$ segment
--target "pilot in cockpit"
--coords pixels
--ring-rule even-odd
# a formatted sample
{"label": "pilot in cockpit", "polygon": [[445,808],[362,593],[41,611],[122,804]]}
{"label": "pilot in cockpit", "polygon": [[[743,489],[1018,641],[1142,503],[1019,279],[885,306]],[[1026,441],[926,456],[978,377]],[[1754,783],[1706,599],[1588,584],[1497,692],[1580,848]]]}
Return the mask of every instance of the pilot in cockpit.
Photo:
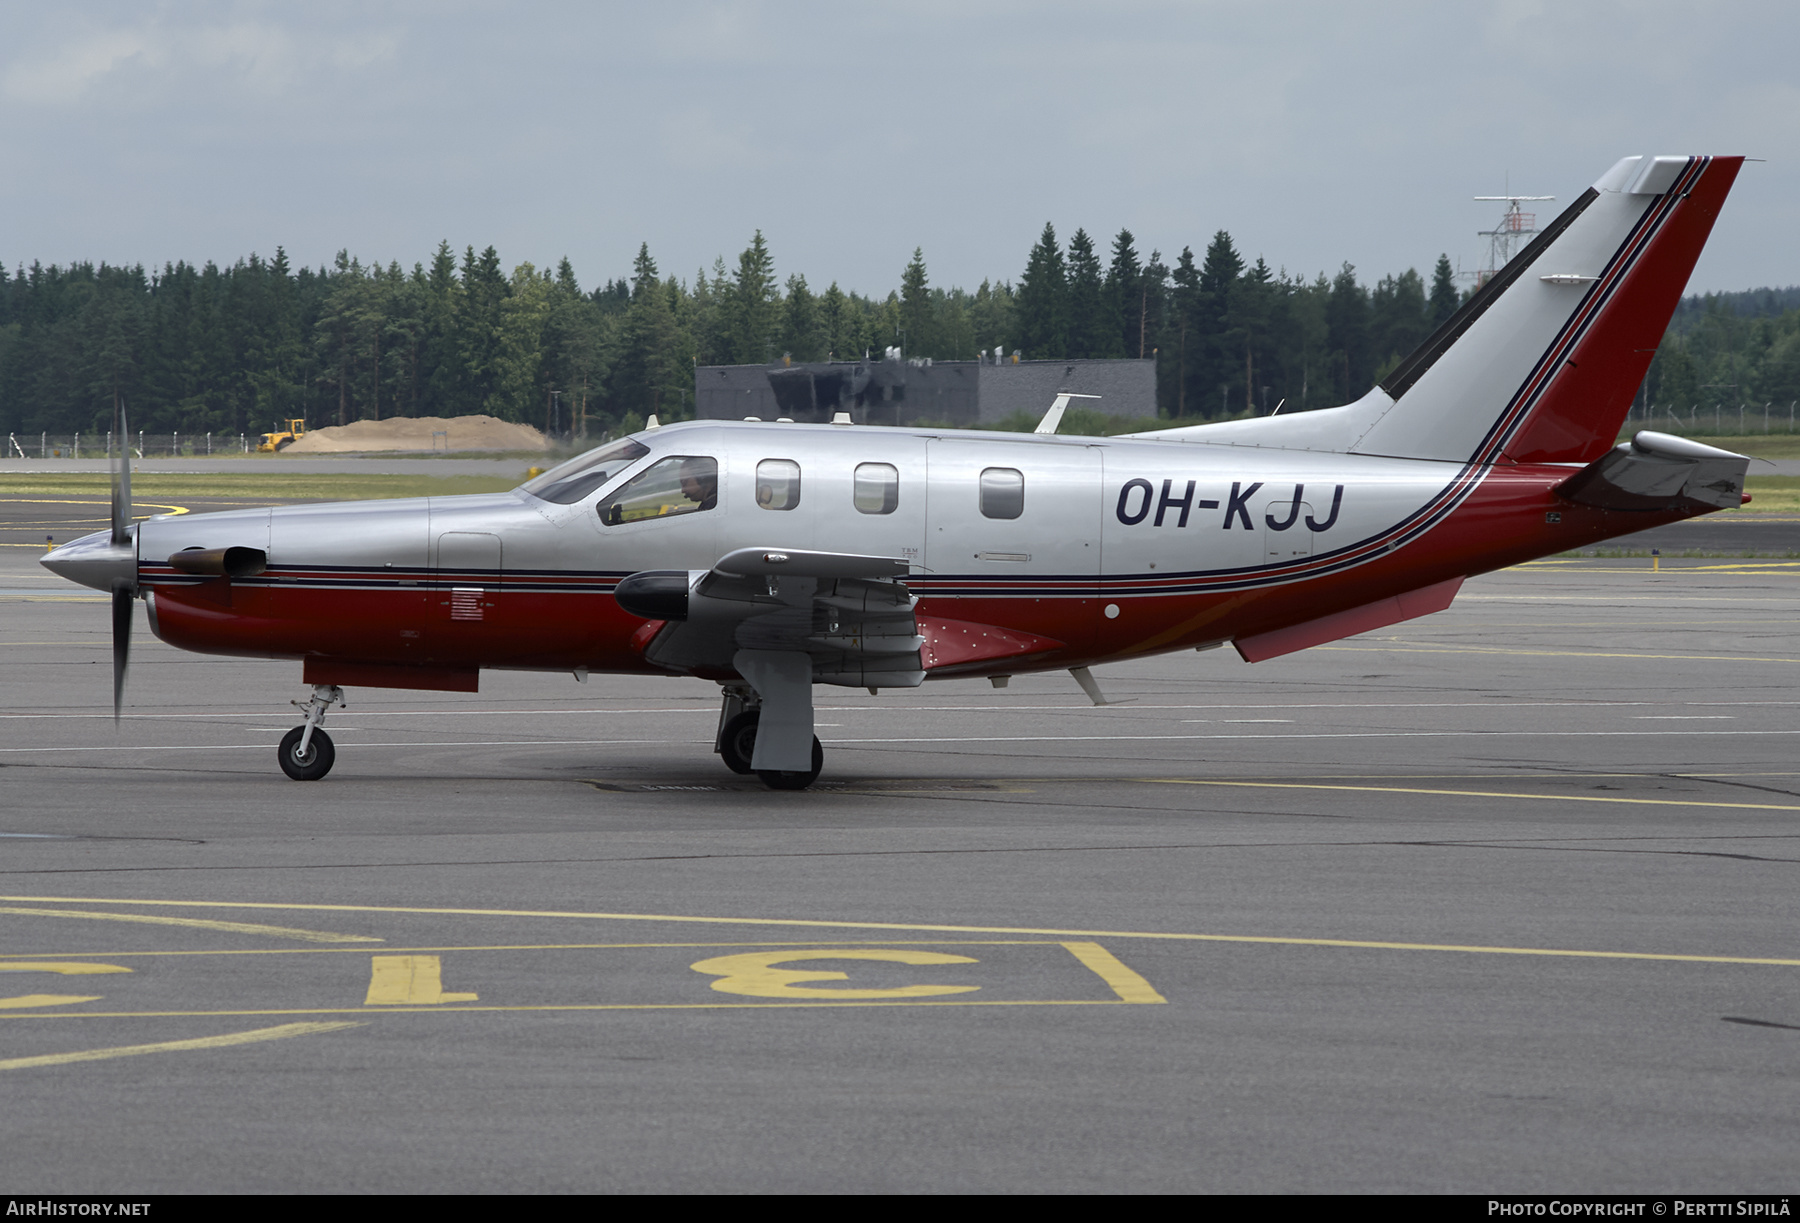
{"label": "pilot in cockpit", "polygon": [[717,505],[717,469],[714,460],[701,457],[692,457],[683,461],[680,471],[680,485],[683,495],[697,504],[697,510],[710,510]]}

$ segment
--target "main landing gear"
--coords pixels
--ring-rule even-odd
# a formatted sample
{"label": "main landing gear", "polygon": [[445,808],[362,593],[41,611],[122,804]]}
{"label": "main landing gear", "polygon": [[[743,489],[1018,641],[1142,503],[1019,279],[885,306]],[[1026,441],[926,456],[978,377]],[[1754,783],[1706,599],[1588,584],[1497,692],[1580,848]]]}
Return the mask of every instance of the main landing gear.
{"label": "main landing gear", "polygon": [[823,749],[816,736],[812,737],[810,770],[756,770],[753,765],[757,732],[762,713],[762,702],[753,689],[745,685],[724,686],[719,727],[714,748],[729,769],[740,776],[754,772],[769,788],[781,790],[804,790],[817,779],[823,764]]}
{"label": "main landing gear", "polygon": [[343,707],[345,703],[341,688],[334,685],[314,685],[309,702],[290,702],[304,712],[303,724],[292,729],[282,738],[278,750],[278,758],[281,768],[288,777],[297,781],[309,781],[321,779],[331,770],[335,761],[335,749],[332,740],[321,728],[327,710],[334,704]]}

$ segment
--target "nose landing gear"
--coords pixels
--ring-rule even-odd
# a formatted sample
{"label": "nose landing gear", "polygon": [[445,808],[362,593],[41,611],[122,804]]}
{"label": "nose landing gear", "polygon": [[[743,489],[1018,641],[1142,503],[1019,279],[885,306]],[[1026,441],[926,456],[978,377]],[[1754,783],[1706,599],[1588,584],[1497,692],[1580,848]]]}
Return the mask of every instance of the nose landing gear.
{"label": "nose landing gear", "polygon": [[335,762],[335,748],[331,739],[321,728],[326,713],[331,705],[345,706],[342,689],[334,685],[315,685],[309,702],[290,702],[304,712],[303,724],[290,730],[281,740],[278,750],[278,761],[284,773],[291,779],[298,781],[319,780],[329,772]]}

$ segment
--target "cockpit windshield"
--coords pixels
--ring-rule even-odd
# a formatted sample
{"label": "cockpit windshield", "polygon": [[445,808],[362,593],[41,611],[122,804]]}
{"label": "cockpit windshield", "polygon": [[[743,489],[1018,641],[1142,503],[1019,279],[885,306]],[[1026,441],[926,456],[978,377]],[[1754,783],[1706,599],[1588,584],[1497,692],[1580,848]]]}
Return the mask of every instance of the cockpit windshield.
{"label": "cockpit windshield", "polygon": [[632,439],[626,438],[574,458],[522,484],[520,489],[544,500],[559,504],[572,504],[581,500],[621,471],[629,464],[649,453],[649,448]]}

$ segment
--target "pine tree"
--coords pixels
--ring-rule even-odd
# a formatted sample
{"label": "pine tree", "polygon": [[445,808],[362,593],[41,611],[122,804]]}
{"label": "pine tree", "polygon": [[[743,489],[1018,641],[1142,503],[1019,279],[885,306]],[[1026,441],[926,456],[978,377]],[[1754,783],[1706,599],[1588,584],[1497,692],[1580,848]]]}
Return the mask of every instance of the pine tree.
{"label": "pine tree", "polygon": [[784,353],[796,361],[808,362],[822,360],[826,347],[826,341],[820,316],[818,299],[810,292],[803,275],[795,274],[788,277],[781,345]]}
{"label": "pine tree", "polygon": [[863,348],[860,326],[851,301],[834,280],[819,300],[820,325],[830,360],[853,360],[862,356]]}
{"label": "pine tree", "polygon": [[1112,257],[1105,284],[1105,312],[1111,324],[1103,357],[1139,357],[1147,355],[1149,342],[1148,293],[1133,236],[1128,229],[1121,228],[1112,245]]}
{"label": "pine tree", "polygon": [[1227,231],[1219,230],[1209,245],[1200,269],[1195,324],[1202,349],[1195,389],[1200,394],[1195,405],[1208,417],[1215,411],[1225,412],[1232,388],[1242,376],[1242,333],[1232,325],[1232,298],[1244,265]]}
{"label": "pine tree", "polygon": [[1067,276],[1063,256],[1052,225],[1047,222],[1042,235],[1030,253],[1025,271],[1016,290],[1014,303],[1015,341],[1027,359],[1053,359],[1065,356],[1067,349]]}
{"label": "pine tree", "polygon": [[1369,298],[1356,280],[1354,267],[1346,261],[1331,283],[1326,313],[1329,360],[1327,375],[1340,403],[1350,402],[1362,395],[1372,383],[1373,363],[1370,358]]}
{"label": "pine tree", "polygon": [[726,336],[730,361],[739,364],[760,364],[771,360],[778,331],[779,290],[775,277],[773,261],[760,230],[755,231],[752,244],[741,253],[738,266],[734,273],[727,302]]}
{"label": "pine tree", "polygon": [[1191,399],[1193,410],[1203,410],[1203,401],[1192,395],[1206,365],[1200,320],[1202,296],[1199,270],[1195,264],[1191,248],[1184,247],[1173,272],[1173,337],[1175,350],[1173,415],[1178,418],[1188,415]]}
{"label": "pine tree", "polygon": [[1429,301],[1430,326],[1435,329],[1449,318],[1460,305],[1460,296],[1455,287],[1453,270],[1446,254],[1441,254],[1435,267]]}
{"label": "pine tree", "polygon": [[1066,355],[1075,358],[1092,358],[1109,355],[1115,329],[1104,308],[1102,272],[1091,238],[1079,227],[1070,240],[1067,264],[1068,272],[1068,345]]}
{"label": "pine tree", "polygon": [[933,327],[932,306],[922,248],[917,248],[903,273],[900,294],[900,309],[902,336],[901,346],[908,355],[927,356],[936,355],[936,338]]}

